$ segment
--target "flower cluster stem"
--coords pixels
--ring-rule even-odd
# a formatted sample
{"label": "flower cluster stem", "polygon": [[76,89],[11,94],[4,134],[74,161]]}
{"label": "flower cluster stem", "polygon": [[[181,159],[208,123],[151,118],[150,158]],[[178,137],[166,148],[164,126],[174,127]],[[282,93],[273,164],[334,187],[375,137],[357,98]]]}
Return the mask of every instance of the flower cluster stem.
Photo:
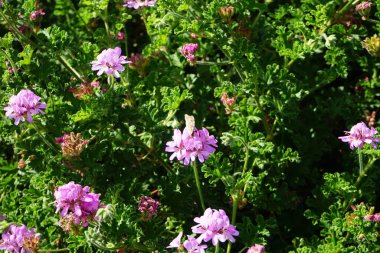
{"label": "flower cluster stem", "polygon": [[[231,222],[233,226],[234,224],[235,226],[237,213],[238,205],[238,195],[234,195],[232,196],[233,206],[232,214],[232,218]],[[231,252],[232,244],[229,240],[229,242],[227,248],[227,253],[230,253]]]}
{"label": "flower cluster stem", "polygon": [[68,248],[64,248],[62,249],[45,249],[39,250],[36,252],[68,252],[69,250]]}
{"label": "flower cluster stem", "polygon": [[198,193],[200,200],[203,211],[205,211],[205,206],[202,193],[199,177],[198,170],[196,164],[196,162],[192,162],[194,174],[195,179],[196,183],[196,188],[197,186]]}
{"label": "flower cluster stem", "polygon": [[358,149],[359,165],[359,176],[363,174],[363,159],[362,150],[360,149]]}
{"label": "flower cluster stem", "polygon": [[215,247],[215,253],[219,253],[219,243],[218,241]]}

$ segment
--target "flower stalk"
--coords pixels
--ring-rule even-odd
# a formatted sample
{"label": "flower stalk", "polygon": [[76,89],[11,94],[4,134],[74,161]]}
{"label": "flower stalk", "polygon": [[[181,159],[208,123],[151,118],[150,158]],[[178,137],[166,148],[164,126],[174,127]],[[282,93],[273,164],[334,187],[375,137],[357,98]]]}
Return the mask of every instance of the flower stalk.
{"label": "flower stalk", "polygon": [[200,202],[203,210],[204,212],[206,208],[205,207],[204,201],[201,188],[199,177],[198,170],[196,164],[196,162],[192,162],[193,166],[194,175],[196,183],[196,185],[198,193],[200,200]]}

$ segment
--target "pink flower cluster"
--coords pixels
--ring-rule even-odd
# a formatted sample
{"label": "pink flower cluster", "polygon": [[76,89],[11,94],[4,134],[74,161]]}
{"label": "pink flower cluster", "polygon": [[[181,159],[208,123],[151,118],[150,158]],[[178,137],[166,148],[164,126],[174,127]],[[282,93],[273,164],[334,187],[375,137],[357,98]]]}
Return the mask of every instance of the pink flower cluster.
{"label": "pink flower cluster", "polygon": [[222,95],[221,99],[220,99],[223,104],[225,107],[226,113],[229,114],[232,112],[233,108],[234,105],[236,101],[235,97],[229,97],[225,91]]}
{"label": "pink flower cluster", "polygon": [[355,10],[359,12],[360,11],[361,11],[371,8],[372,4],[372,3],[368,1],[363,1],[365,2],[361,2],[361,3],[356,5],[355,8]]}
{"label": "pink flower cluster", "polygon": [[124,3],[123,7],[125,7],[137,9],[141,7],[149,6],[150,7],[154,6],[156,2],[156,0],[124,0],[125,5]]}
{"label": "pink flower cluster", "polygon": [[[86,186],[82,188],[82,186],[73,182],[69,182],[69,183],[59,187],[55,190],[54,197],[55,195],[56,214],[62,209],[60,214],[63,218],[67,215],[75,215],[75,224],[82,224],[85,228],[88,224],[87,222],[89,218],[94,219],[97,212],[100,206],[100,199],[99,201],[100,194],[88,193],[90,191],[90,187]],[[73,212],[68,214],[69,210]]]}
{"label": "pink flower cluster", "polygon": [[185,240],[182,244],[181,241],[183,234],[183,232],[180,232],[178,236],[171,242],[167,248],[175,248],[177,249],[184,248],[190,253],[205,253],[205,249],[207,248],[207,245],[201,245],[194,237],[187,235],[187,240]]}
{"label": "pink flower cluster", "polygon": [[370,144],[371,144],[374,149],[376,149],[377,148],[375,144],[376,142],[380,142],[380,138],[373,137],[378,133],[376,129],[372,127],[368,128],[364,122],[360,122],[352,127],[350,131],[345,131],[346,135],[347,136],[338,137],[344,142],[348,142],[350,146],[351,149],[357,148],[361,149],[365,143]]}
{"label": "pink flower cluster", "polygon": [[264,246],[259,244],[254,244],[256,245],[251,246],[246,253],[265,253],[265,248]]}
{"label": "pink flower cluster", "polygon": [[194,161],[197,157],[202,164],[207,158],[208,160],[209,155],[215,151],[217,146],[217,142],[214,136],[209,134],[208,130],[205,127],[200,130],[194,129],[196,131],[192,132],[186,127],[182,133],[178,128],[174,130],[173,140],[166,143],[167,147],[166,147],[165,151],[174,153],[170,156],[170,160],[173,160],[176,156],[178,160],[183,160],[185,165],[189,165],[190,161]]}
{"label": "pink flower cluster", "polygon": [[364,216],[363,220],[365,220],[375,222],[380,222],[380,213],[374,213],[376,214],[371,214]]}
{"label": "pink flower cluster", "polygon": [[228,240],[233,243],[235,240],[234,236],[238,236],[239,232],[237,231],[235,226],[230,224],[230,220],[223,209],[218,210],[209,208],[205,210],[204,215],[200,217],[196,217],[194,221],[199,224],[192,227],[192,232],[196,234],[200,234],[199,238],[194,238],[191,236],[187,236],[188,239],[181,245],[182,232],[171,242],[167,248],[181,248],[182,246],[190,253],[204,253],[208,245],[201,245],[202,241],[205,242],[211,241],[214,246],[219,242],[224,242]]}
{"label": "pink flower cluster", "polygon": [[30,20],[32,21],[36,20],[40,17],[45,15],[46,14],[42,9],[40,10],[34,11],[30,16]]}
{"label": "pink flower cluster", "polygon": [[28,230],[28,228],[24,225],[19,226],[11,225],[6,233],[2,234],[2,238],[0,241],[0,250],[5,250],[5,252],[27,253],[31,253],[36,252],[39,243],[40,235],[35,233],[35,229]]}
{"label": "pink flower cluster", "polygon": [[192,232],[198,234],[202,234],[197,238],[198,242],[204,241],[207,242],[211,240],[214,246],[219,242],[217,241],[224,242],[228,240],[233,243],[235,240],[233,236],[238,236],[239,232],[237,231],[235,226],[230,224],[230,221],[224,210],[221,209],[219,210],[209,208],[205,210],[204,215],[200,217],[196,217],[194,220],[198,225],[192,227]]}
{"label": "pink flower cluster", "polygon": [[139,201],[139,205],[138,210],[143,214],[144,218],[144,220],[149,220],[157,213],[158,207],[162,204],[150,197],[145,196],[141,196]]}
{"label": "pink flower cluster", "polygon": [[42,114],[46,113],[42,109],[46,109],[46,103],[40,101],[41,98],[35,94],[31,91],[26,89],[22,89],[17,95],[13,95],[10,99],[7,107],[4,108],[7,117],[15,119],[14,125],[18,125],[20,121],[25,121],[25,116],[30,124],[32,121],[32,115],[41,113]]}
{"label": "pink flower cluster", "polygon": [[118,47],[113,48],[115,49],[110,48],[102,51],[97,57],[96,61],[92,61],[92,70],[94,71],[98,71],[97,74],[99,76],[103,74],[104,72],[108,75],[114,74],[115,78],[119,78],[120,76],[119,72],[117,71],[124,71],[125,67],[121,64],[126,64],[131,62],[126,60],[126,56],[121,56],[122,50]]}
{"label": "pink flower cluster", "polygon": [[195,61],[195,57],[194,53],[198,50],[198,44],[196,43],[190,43],[188,44],[184,44],[181,50],[182,55],[186,57],[186,58],[189,62],[193,62]]}

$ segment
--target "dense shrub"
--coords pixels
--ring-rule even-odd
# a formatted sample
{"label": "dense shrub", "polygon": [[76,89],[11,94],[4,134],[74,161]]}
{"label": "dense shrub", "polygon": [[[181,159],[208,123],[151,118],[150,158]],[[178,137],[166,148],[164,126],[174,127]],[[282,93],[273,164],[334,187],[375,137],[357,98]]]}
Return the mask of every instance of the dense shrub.
{"label": "dense shrub", "polygon": [[[380,169],[377,160],[380,154],[376,149],[380,82],[378,71],[380,51],[380,1],[364,2],[349,0],[258,1],[246,0],[124,0],[2,0],[0,4],[0,53],[2,118],[0,136],[0,231],[3,235],[0,249],[11,251],[23,247],[34,252],[57,250],[76,252],[175,252],[178,247],[185,252],[219,252],[264,252],[290,252],[380,252],[378,234],[380,217],[378,196]],[[16,233],[21,240],[12,239]]]}

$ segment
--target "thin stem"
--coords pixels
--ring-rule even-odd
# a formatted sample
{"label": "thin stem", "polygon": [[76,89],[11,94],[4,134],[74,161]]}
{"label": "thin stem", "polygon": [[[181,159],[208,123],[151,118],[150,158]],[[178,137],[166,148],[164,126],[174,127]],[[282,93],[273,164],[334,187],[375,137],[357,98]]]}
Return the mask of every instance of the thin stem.
{"label": "thin stem", "polygon": [[245,146],[246,151],[244,165],[242,173],[242,175],[243,177],[245,173],[248,166],[249,156],[249,150],[248,146]]}
{"label": "thin stem", "polygon": [[43,141],[48,147],[54,151],[58,152],[56,148],[43,136],[38,126],[34,122],[30,123],[33,125],[35,130],[36,130],[37,133]]}
{"label": "thin stem", "polygon": [[219,253],[219,243],[218,241],[215,247],[215,253]]}
{"label": "thin stem", "polygon": [[359,175],[362,175],[363,173],[363,158],[362,151],[359,147],[358,151],[359,163]]}
{"label": "thin stem", "polygon": [[63,248],[65,249],[43,249],[36,251],[39,252],[62,252],[69,251],[69,249],[67,248]]}
{"label": "thin stem", "polygon": [[1,50],[1,51],[3,54],[7,59],[11,65],[13,69],[13,72],[16,77],[18,76],[16,67],[11,57],[7,54],[6,50],[2,49]]}
{"label": "thin stem", "polygon": [[196,162],[192,162],[194,173],[197,189],[203,211],[205,211],[205,206],[202,193],[199,177],[198,170],[196,164]]}
{"label": "thin stem", "polygon": [[213,62],[201,61],[197,61],[196,64],[199,65],[226,65],[233,64],[233,62],[229,61]]}
{"label": "thin stem", "polygon": [[59,55],[58,58],[59,61],[69,70],[79,79],[83,82],[86,82],[86,80],[78,73],[76,69],[72,67],[65,57],[61,55]]}
{"label": "thin stem", "polygon": [[340,16],[344,14],[351,6],[357,2],[359,1],[357,0],[350,0],[342,9],[337,12],[338,15]]}
{"label": "thin stem", "polygon": [[[233,203],[233,207],[232,218],[231,222],[233,226],[234,224],[235,226],[237,213],[238,205],[238,197],[237,195],[233,195],[232,197]],[[227,248],[227,253],[230,253],[231,252],[232,244],[229,240],[229,242]]]}

